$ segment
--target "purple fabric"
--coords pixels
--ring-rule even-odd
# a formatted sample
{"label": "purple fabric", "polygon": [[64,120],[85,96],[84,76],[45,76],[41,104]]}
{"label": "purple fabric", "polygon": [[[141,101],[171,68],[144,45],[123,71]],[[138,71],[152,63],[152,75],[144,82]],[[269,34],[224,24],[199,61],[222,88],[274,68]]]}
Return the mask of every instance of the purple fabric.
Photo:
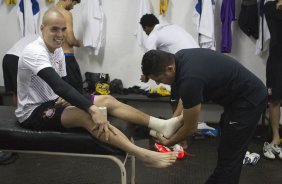
{"label": "purple fabric", "polygon": [[232,44],[232,39],[231,22],[235,20],[235,0],[224,0],[222,1],[221,12],[222,31],[221,48],[221,52],[224,53],[229,53],[231,52]]}

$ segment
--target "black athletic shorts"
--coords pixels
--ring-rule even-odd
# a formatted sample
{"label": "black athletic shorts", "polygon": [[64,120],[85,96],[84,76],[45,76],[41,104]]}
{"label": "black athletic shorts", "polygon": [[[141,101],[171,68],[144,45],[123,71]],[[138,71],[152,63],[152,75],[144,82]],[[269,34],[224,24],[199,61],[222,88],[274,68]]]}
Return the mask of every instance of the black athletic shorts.
{"label": "black athletic shorts", "polygon": [[268,90],[268,94],[269,100],[282,100],[282,83],[281,78],[282,80],[282,59],[281,57],[280,61],[274,60],[269,58],[267,61],[266,68],[266,85]]}
{"label": "black athletic shorts", "polygon": [[[41,105],[34,110],[28,119],[21,123],[22,126],[26,128],[39,131],[40,130],[57,130],[59,131],[64,129],[61,122],[61,118],[63,111],[67,107],[59,104],[55,104],[56,100],[53,101],[49,101]],[[94,101],[95,95],[89,94],[85,94],[84,97],[91,101],[93,105]]]}
{"label": "black athletic shorts", "polygon": [[26,128],[38,131],[43,130],[52,130],[59,131],[64,129],[61,122],[61,116],[63,112],[66,107],[59,104],[55,104],[55,100],[53,101],[49,101],[37,107],[32,113],[28,119],[21,123],[22,126]]}
{"label": "black athletic shorts", "polygon": [[8,54],[6,54],[3,59],[2,68],[3,66],[3,71],[4,83],[6,92],[14,92],[16,95],[17,93],[17,79],[18,65],[18,61],[19,57],[14,55]]}
{"label": "black athletic shorts", "polygon": [[65,58],[66,66],[67,76],[63,78],[63,79],[76,89],[78,91],[81,93],[83,92],[83,83],[80,69],[78,64],[73,54],[69,54],[65,53]]}

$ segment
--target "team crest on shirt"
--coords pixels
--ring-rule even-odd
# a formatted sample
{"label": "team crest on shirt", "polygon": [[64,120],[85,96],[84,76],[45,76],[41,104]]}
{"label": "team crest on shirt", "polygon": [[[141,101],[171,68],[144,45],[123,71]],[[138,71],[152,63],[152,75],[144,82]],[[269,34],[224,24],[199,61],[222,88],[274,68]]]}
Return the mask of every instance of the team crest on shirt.
{"label": "team crest on shirt", "polygon": [[61,71],[63,70],[62,60],[57,60],[56,63],[58,70]]}
{"label": "team crest on shirt", "polygon": [[47,118],[46,117],[50,119],[54,116],[55,112],[55,109],[53,108],[49,108],[51,109],[46,109],[48,110],[44,111],[43,116],[43,118]]}
{"label": "team crest on shirt", "polygon": [[267,92],[268,90],[268,95],[271,96],[272,94],[272,88],[268,88]]}

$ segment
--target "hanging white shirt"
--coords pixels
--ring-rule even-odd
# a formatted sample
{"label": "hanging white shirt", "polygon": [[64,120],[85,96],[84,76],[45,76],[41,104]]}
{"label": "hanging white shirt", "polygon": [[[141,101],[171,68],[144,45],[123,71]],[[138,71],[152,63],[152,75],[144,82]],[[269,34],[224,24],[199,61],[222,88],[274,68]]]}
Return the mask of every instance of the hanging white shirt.
{"label": "hanging white shirt", "polygon": [[134,35],[136,36],[138,44],[142,47],[144,47],[146,42],[147,36],[143,30],[143,29],[139,22],[143,15],[147,14],[151,14],[150,1],[148,0],[139,0],[139,5],[137,11],[137,18],[136,23],[137,21],[137,27],[136,31]]}
{"label": "hanging white shirt", "polygon": [[208,48],[214,50],[215,50],[216,44],[215,39],[214,20],[214,7],[213,0],[203,0],[202,8],[201,17],[198,30],[199,34],[199,44],[201,48]]}
{"label": "hanging white shirt", "polygon": [[93,54],[98,55],[101,47],[103,45],[104,39],[103,33],[104,29],[104,14],[101,0],[85,0],[81,1],[81,14],[82,12],[81,21],[82,25],[81,26],[83,33],[83,43],[84,47],[89,48],[90,54],[95,53]]}
{"label": "hanging white shirt", "polygon": [[201,0],[202,4],[200,4],[199,0],[195,7],[195,12],[193,17],[193,21],[197,31],[198,31],[198,42],[201,48],[208,48],[214,50],[216,49],[215,33],[214,24],[214,12],[215,0]]}
{"label": "hanging white shirt", "polygon": [[20,25],[21,33],[22,36],[26,36],[30,34],[39,34],[38,25],[40,8],[39,10],[39,2],[38,4],[37,0],[20,0],[18,10],[18,16]]}
{"label": "hanging white shirt", "polygon": [[175,54],[177,52],[182,49],[196,48],[200,48],[199,47],[197,43],[189,33],[179,26],[170,24],[157,24],[149,35],[146,41],[145,47],[146,51],[154,49],[160,50]]}

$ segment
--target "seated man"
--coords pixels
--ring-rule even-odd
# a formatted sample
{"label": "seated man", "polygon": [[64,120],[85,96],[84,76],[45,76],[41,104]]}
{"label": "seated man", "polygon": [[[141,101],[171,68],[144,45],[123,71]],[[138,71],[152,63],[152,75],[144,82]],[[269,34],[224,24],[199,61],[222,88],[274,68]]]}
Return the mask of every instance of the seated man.
{"label": "seated man", "polygon": [[24,127],[35,130],[62,130],[66,128],[80,127],[85,129],[95,137],[102,141],[112,145],[129,153],[135,156],[142,161],[148,166],[160,168],[168,167],[174,163],[178,153],[169,153],[165,154],[152,151],[136,146],[121,132],[116,128],[112,126],[102,114],[98,108],[100,106],[107,107],[108,113],[123,120],[137,123],[141,125],[147,126],[170,136],[180,125],[181,118],[176,117],[169,120],[160,120],[149,116],[127,105],[123,104],[110,96],[96,96],[92,98],[92,102],[83,96],[70,85],[60,78],[66,75],[64,55],[61,46],[65,38],[66,26],[65,20],[62,14],[53,8],[46,11],[43,17],[41,28],[42,36],[27,46],[24,50],[19,60],[18,73],[18,106],[15,112],[19,122]]}

